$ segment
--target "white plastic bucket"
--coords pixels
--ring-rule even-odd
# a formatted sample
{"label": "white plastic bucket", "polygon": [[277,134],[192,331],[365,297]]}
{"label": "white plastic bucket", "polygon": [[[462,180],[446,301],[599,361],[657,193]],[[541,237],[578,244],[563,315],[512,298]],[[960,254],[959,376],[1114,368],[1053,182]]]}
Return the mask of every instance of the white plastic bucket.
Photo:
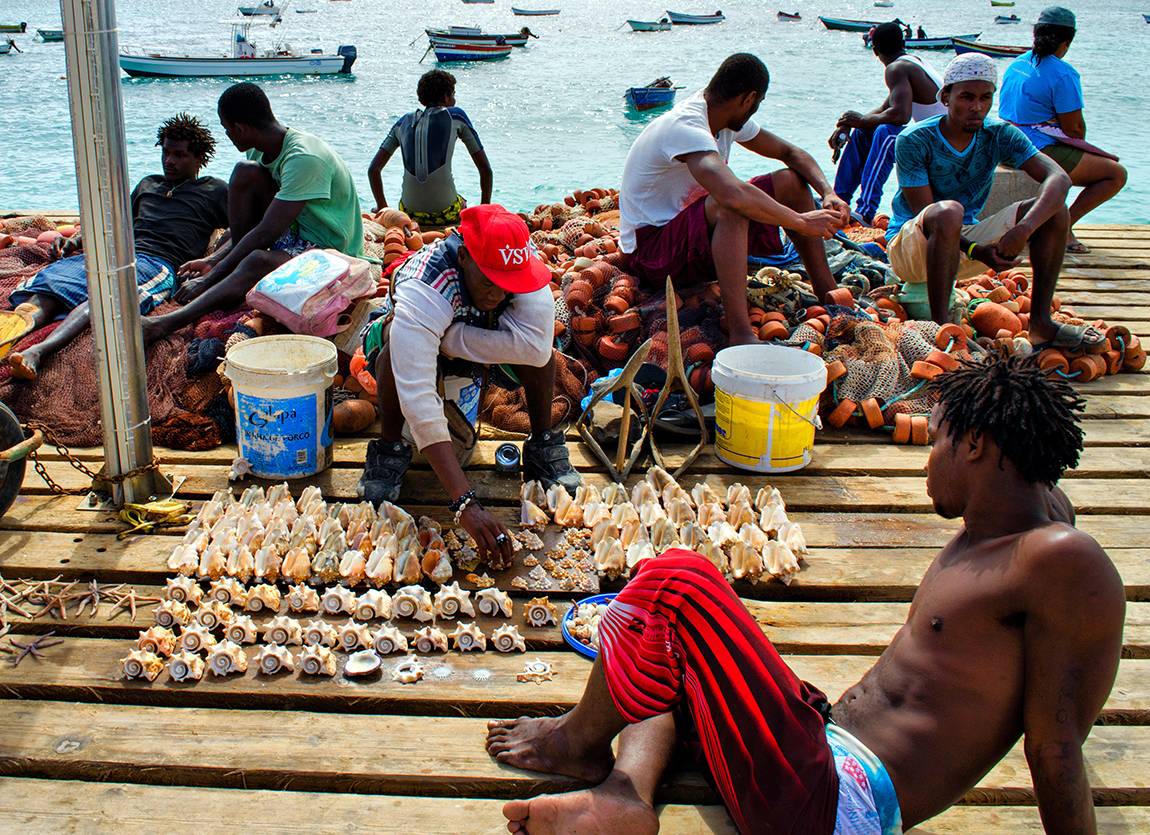
{"label": "white plastic bucket", "polygon": [[287,479],[311,476],[331,465],[332,458],[332,383],[338,369],[337,349],[330,341],[317,337],[298,335],[276,335],[249,339],[235,345],[226,352],[224,372],[234,388],[239,455],[250,463],[253,475],[270,479]]}
{"label": "white plastic bucket", "polygon": [[765,344],[730,347],[720,351],[714,360],[712,377],[716,390],[716,454],[722,461],[747,470],[770,473],[794,471],[808,465],[813,447],[819,398],[826,385],[826,367],[821,358],[797,348]]}

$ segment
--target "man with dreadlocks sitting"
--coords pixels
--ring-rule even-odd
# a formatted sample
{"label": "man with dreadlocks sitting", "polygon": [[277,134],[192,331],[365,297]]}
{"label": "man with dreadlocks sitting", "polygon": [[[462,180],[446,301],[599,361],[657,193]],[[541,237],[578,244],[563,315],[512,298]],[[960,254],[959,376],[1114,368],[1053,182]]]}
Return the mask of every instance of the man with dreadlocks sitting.
{"label": "man with dreadlocks sitting", "polygon": [[[215,139],[198,118],[182,112],[164,122],[156,134],[164,173],[145,176],[130,195],[136,253],[136,273],[141,314],[146,314],[171,297],[177,288],[177,268],[186,262],[204,256],[214,230],[228,227],[228,185],[220,179],[198,174],[215,153]],[[57,260],[20,285],[8,299],[29,322],[31,331],[64,316],[63,321],[44,341],[8,357],[14,379],[34,380],[43,361],[79,335],[89,325],[89,309],[84,255],[75,253],[83,246],[79,234],[52,248]]]}
{"label": "man with dreadlocks sitting", "polygon": [[[1124,587],[1116,568],[1096,541],[1073,527],[1073,510],[1055,483],[1079,459],[1083,434],[1076,420],[1084,404],[1065,381],[1049,379],[1031,359],[993,357],[983,365],[968,364],[936,380],[939,401],[930,421],[935,444],[928,459],[926,488],[938,515],[964,523],[925,572],[905,622],[874,666],[834,704],[793,674],[712,563],[694,553],[678,549],[640,564],[637,574],[607,608],[600,625],[601,650],[580,703],[564,717],[490,722],[487,749],[500,764],[567,775],[599,785],[589,791],[512,801],[503,807],[511,832],[656,832],[653,796],[678,734],[698,750],[739,831],[762,833],[902,833],[961,800],[1022,737],[1042,820],[1048,832],[1094,833],[1094,811],[1081,748],[1110,691],[1118,668],[1124,618]],[[621,732],[617,761],[610,743]]]}

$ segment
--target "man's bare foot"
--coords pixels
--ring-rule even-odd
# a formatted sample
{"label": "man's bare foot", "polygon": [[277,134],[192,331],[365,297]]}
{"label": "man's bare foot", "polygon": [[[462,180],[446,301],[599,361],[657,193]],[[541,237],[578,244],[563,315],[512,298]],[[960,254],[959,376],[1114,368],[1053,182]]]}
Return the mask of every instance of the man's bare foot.
{"label": "man's bare foot", "polygon": [[552,832],[567,835],[580,835],[584,833],[624,832],[628,835],[653,835],[659,831],[659,821],[654,809],[638,796],[629,778],[618,772],[613,772],[602,784],[590,790],[554,795],[544,795],[528,800],[514,800],[504,804],[503,813],[508,820],[508,830],[513,833],[522,832],[532,835],[547,835]]}
{"label": "man's bare foot", "polygon": [[39,352],[32,347],[22,352],[15,352],[9,355],[8,360],[13,378],[24,381],[33,381],[37,379],[38,374]]}
{"label": "man's bare foot", "polygon": [[569,729],[566,715],[562,717],[521,718],[516,720],[501,720],[489,722],[486,747],[489,754],[500,763],[523,769],[567,776],[595,784],[603,781],[612,770],[613,756],[609,745],[600,750],[588,749]]}
{"label": "man's bare foot", "polygon": [[168,330],[162,321],[163,316],[151,317],[141,317],[141,325],[143,341],[144,346],[147,347],[156,341],[165,338],[168,334]]}

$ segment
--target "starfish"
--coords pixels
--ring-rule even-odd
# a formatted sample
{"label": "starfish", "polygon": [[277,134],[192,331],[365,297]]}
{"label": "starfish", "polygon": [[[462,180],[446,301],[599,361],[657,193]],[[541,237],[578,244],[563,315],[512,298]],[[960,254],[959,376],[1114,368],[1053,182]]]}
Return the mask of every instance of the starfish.
{"label": "starfish", "polygon": [[161,602],[161,598],[157,597],[138,596],[135,587],[129,587],[127,591],[120,592],[120,596],[113,606],[108,616],[109,620],[114,619],[118,612],[122,609],[130,612],[130,619],[135,622],[137,611],[137,606],[145,606],[156,605]]}
{"label": "starfish", "polygon": [[16,655],[14,659],[9,659],[9,663],[14,667],[18,666],[23,659],[30,655],[38,659],[43,658],[41,650],[63,643],[62,638],[51,641],[47,640],[54,636],[54,632],[49,632],[25,644],[9,638],[9,643],[20,650],[18,654],[12,649],[4,648],[5,651]]}
{"label": "starfish", "polygon": [[80,602],[76,614],[79,615],[83,614],[84,606],[90,606],[90,615],[95,617],[102,601],[102,595],[119,593],[124,588],[122,583],[116,586],[106,585],[102,586],[94,579],[89,582],[88,591],[80,597]]}
{"label": "starfish", "polygon": [[61,619],[67,619],[67,603],[76,596],[67,594],[78,583],[74,581],[64,586],[56,594],[52,595],[48,591],[44,596],[48,598],[46,605],[32,616],[34,620],[47,613],[58,611]]}

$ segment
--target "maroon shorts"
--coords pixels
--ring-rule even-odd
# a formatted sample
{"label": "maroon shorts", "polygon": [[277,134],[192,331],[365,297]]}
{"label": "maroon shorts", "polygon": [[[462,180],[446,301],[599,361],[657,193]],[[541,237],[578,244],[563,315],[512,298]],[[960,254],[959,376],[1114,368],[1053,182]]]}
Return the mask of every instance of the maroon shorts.
{"label": "maroon shorts", "polygon": [[[662,286],[668,275],[677,286],[714,281],[716,277],[711,248],[711,233],[705,214],[706,195],[702,195],[663,226],[648,226],[637,228],[635,250],[630,256],[630,270],[645,282]],[[783,249],[779,227],[752,222],[749,228],[748,255],[762,257],[781,254]],[[768,174],[753,178],[749,182],[773,198],[774,194],[772,176]]]}

